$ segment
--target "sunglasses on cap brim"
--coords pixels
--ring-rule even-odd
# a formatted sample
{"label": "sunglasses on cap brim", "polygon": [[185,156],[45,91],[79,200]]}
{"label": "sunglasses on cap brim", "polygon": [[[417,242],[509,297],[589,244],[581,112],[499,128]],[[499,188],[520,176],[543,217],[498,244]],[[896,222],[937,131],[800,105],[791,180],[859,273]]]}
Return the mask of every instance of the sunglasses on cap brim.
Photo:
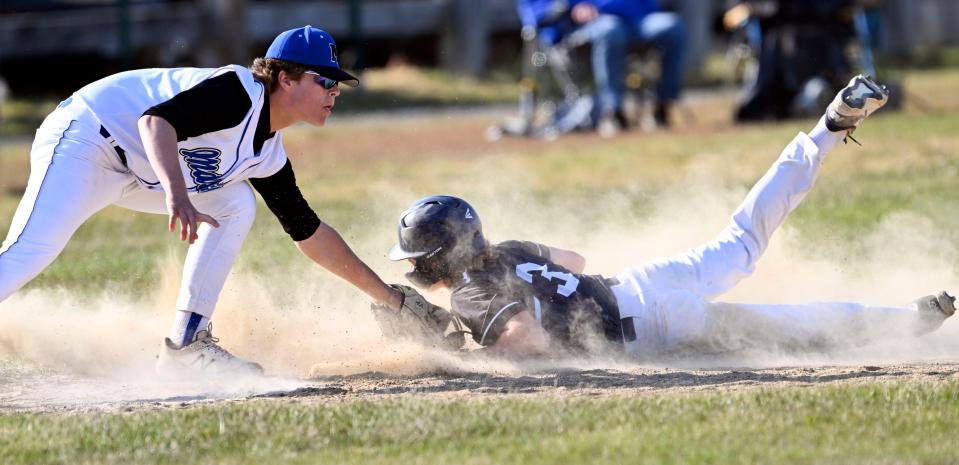
{"label": "sunglasses on cap brim", "polygon": [[304,72],[304,74],[308,74],[312,76],[314,81],[325,89],[328,90],[332,89],[338,86],[339,82],[335,80],[327,78],[314,71],[308,71],[310,70]]}

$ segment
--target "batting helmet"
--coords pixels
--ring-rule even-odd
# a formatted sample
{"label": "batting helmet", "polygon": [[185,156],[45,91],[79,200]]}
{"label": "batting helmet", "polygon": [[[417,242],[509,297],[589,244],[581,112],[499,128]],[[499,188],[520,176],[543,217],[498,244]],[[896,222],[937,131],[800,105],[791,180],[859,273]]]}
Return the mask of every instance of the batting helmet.
{"label": "batting helmet", "polygon": [[398,224],[398,243],[392,247],[388,255],[391,260],[414,259],[414,269],[405,275],[411,282],[420,287],[428,287],[446,278],[454,277],[466,270],[476,255],[487,248],[488,244],[482,233],[481,220],[473,207],[464,200],[456,197],[441,195],[426,197],[416,201],[401,214]]}

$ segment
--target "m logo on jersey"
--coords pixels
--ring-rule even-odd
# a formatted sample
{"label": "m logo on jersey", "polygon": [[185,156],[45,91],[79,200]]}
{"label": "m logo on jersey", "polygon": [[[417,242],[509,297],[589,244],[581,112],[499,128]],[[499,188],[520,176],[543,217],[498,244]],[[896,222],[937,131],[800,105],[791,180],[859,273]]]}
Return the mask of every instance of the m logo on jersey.
{"label": "m logo on jersey", "polygon": [[220,188],[222,179],[218,171],[221,160],[221,151],[214,148],[198,148],[194,149],[180,149],[179,152],[186,163],[192,178],[196,187],[197,192],[206,192]]}

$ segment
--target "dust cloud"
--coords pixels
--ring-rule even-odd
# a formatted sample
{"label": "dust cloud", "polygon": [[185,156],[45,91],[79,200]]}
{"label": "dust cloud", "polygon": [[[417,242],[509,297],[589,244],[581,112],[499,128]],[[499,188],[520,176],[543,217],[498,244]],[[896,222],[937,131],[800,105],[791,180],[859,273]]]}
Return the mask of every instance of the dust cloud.
{"label": "dust cloud", "polygon": [[[631,363],[617,357],[519,363],[434,352],[382,339],[368,309],[368,297],[304,259],[263,269],[249,267],[241,257],[223,291],[213,321],[214,333],[230,351],[263,364],[270,374],[286,380],[376,371],[411,375],[427,372],[476,372],[520,373],[552,367],[615,368]],[[652,259],[670,256],[709,240],[727,224],[729,216],[746,192],[744,188],[727,186],[695,169],[689,179],[666,191],[646,195],[642,189],[562,202],[539,200],[535,193],[516,188],[525,185],[519,175],[501,174],[494,183],[464,183],[460,192],[440,192],[468,198],[482,218],[487,238],[495,242],[511,239],[530,240],[578,251],[588,259],[586,273],[610,275]],[[879,306],[905,306],[918,297],[945,289],[956,290],[956,250],[945,231],[938,231],[932,222],[911,212],[892,212],[875,229],[864,234],[855,253],[827,236],[809,237],[799,233],[788,221],[777,233],[754,274],[718,301],[782,304],[824,301],[852,301]],[[0,303],[0,350],[39,366],[86,376],[149,380],[157,350],[172,321],[181,264],[169,256],[158,259],[162,279],[155,291],[135,299],[126,294],[76,297],[68,290],[26,290]],[[839,351],[786,351],[775,346],[729,354],[701,353],[643,362],[650,365],[701,368],[731,366],[760,367],[809,364],[880,363],[959,356],[959,324],[950,320],[937,332],[919,339],[882,338],[857,348]],[[385,183],[370,186],[372,195],[386,200],[367,211],[371,221],[340,230],[361,257],[388,282],[402,282],[406,264],[389,262],[384,255],[395,239],[394,221],[406,204],[427,193],[401,192]],[[426,297],[448,308],[448,294],[436,293]],[[635,212],[637,199],[648,207]],[[799,208],[817,208],[810,201]]]}

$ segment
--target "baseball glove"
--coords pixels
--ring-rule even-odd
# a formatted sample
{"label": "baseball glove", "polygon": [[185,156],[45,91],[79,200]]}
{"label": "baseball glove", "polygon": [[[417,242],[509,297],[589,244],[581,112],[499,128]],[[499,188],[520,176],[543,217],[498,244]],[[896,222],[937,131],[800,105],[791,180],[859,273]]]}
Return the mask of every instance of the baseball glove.
{"label": "baseball glove", "polygon": [[[384,336],[389,338],[406,339],[431,347],[437,347],[450,350],[458,350],[465,342],[464,332],[460,323],[451,312],[429,302],[414,289],[408,286],[393,284],[390,286],[403,292],[403,301],[400,309],[396,311],[384,305],[372,304],[371,310]],[[452,327],[453,331],[447,334],[447,330]]]}

